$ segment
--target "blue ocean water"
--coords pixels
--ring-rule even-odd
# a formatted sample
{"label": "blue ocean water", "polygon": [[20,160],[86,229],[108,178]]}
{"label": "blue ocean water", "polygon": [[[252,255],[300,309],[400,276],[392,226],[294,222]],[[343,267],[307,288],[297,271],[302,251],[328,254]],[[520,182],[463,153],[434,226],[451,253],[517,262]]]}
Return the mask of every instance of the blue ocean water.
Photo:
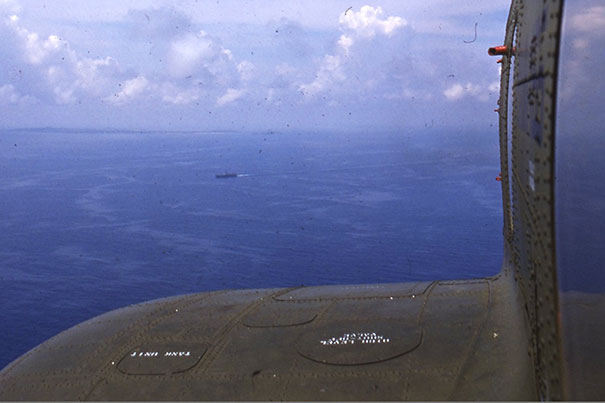
{"label": "blue ocean water", "polygon": [[[424,132],[352,133],[182,133],[46,130],[1,131],[0,137],[0,368],[53,335],[95,315],[133,303],[178,294],[220,289],[393,282],[481,277],[499,272],[502,257],[500,184],[494,180],[499,170],[496,133]],[[237,172],[238,178],[216,179],[216,173]]]}

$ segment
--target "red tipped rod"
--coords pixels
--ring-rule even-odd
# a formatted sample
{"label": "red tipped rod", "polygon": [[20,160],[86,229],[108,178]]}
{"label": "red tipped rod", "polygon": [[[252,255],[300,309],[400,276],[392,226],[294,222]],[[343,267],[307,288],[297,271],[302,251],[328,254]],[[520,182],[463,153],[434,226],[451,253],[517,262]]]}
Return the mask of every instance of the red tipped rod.
{"label": "red tipped rod", "polygon": [[[506,46],[497,46],[493,47],[490,47],[488,50],[488,54],[491,56],[503,55],[507,55],[508,53],[508,47]],[[514,54],[514,50],[513,48],[513,52]]]}

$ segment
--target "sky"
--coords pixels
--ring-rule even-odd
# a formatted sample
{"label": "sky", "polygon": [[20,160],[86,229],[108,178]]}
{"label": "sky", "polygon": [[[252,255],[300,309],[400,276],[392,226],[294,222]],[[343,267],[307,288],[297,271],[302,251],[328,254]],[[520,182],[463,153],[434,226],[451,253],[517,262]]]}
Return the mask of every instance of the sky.
{"label": "sky", "polygon": [[204,0],[172,1],[146,0],[65,0],[53,2],[38,0],[0,0],[0,128],[49,127],[82,128],[110,128],[136,130],[352,130],[418,128],[459,128],[486,129],[494,126],[500,67],[487,54],[487,47],[502,43],[509,1],[391,0],[362,1]]}

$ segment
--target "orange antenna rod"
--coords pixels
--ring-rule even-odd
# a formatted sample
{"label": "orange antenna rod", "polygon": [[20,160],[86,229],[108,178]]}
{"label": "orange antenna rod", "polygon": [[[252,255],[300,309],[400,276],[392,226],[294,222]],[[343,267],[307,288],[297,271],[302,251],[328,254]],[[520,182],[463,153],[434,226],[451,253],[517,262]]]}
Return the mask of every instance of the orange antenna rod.
{"label": "orange antenna rod", "polygon": [[494,46],[496,47],[491,47],[488,49],[488,53],[490,56],[503,55],[507,55],[508,51],[508,47],[506,46]]}

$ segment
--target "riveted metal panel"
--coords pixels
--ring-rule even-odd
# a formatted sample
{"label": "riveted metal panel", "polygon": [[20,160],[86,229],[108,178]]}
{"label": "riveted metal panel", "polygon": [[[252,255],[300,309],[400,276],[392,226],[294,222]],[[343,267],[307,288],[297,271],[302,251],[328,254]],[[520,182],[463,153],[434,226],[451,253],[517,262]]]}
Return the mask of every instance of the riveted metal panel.
{"label": "riveted metal panel", "polygon": [[[358,286],[314,287],[304,297],[321,296],[320,301],[275,301],[292,290],[237,291],[189,296],[138,307],[146,320],[126,329],[116,325],[122,317],[131,319],[130,310],[117,311],[99,332],[103,336],[95,351],[65,350],[74,362],[91,362],[88,367],[47,366],[57,355],[49,354],[49,347],[82,344],[77,335],[91,336],[78,327],[64,333],[31,354],[31,361],[21,368],[22,360],[0,373],[0,400],[311,400],[535,400],[532,364],[526,353],[527,343],[511,277],[504,274],[494,278],[459,281],[436,282],[415,298],[384,297],[383,293],[387,288],[394,296],[403,295],[412,288],[409,284],[378,286],[374,295]],[[292,326],[251,327],[245,324],[253,317],[262,325],[275,323],[264,319],[274,317],[273,303],[283,307],[277,324],[282,324],[281,315],[309,310],[317,311],[317,319]],[[169,335],[160,325],[176,318],[180,321],[175,333]],[[211,311],[228,313],[224,316],[203,314]],[[253,315],[268,308],[267,317]],[[237,309],[222,309],[235,305]]]}
{"label": "riveted metal panel", "polygon": [[510,78],[513,54],[512,50],[516,27],[517,13],[517,5],[516,1],[512,1],[507,22],[504,44],[509,51],[501,58],[500,93],[498,102],[499,120],[499,136],[500,154],[503,214],[504,225],[503,226],[503,234],[506,242],[511,242],[513,227],[511,212],[511,199],[509,153],[509,139],[510,135],[509,124],[511,123],[509,107],[510,103],[509,91],[510,87]]}
{"label": "riveted metal panel", "polygon": [[[511,14],[515,22],[515,27],[509,23],[507,39],[512,38],[512,31],[516,27],[516,41],[514,45],[514,60],[512,130],[510,141],[511,148],[504,150],[511,154],[500,158],[505,161],[511,161],[510,178],[505,165],[503,169],[510,184],[512,218],[505,222],[505,235],[508,228],[507,246],[511,261],[515,269],[515,277],[524,295],[527,315],[530,325],[530,347],[536,369],[539,395],[545,399],[559,399],[563,397],[560,360],[560,341],[557,317],[557,289],[554,220],[554,182],[555,96],[562,1],[556,0],[530,1],[518,0],[513,6]],[[504,124],[501,110],[501,147],[508,139]],[[503,182],[504,198],[508,197],[508,189]],[[505,103],[501,96],[501,108]],[[503,86],[502,91],[509,90]]]}

